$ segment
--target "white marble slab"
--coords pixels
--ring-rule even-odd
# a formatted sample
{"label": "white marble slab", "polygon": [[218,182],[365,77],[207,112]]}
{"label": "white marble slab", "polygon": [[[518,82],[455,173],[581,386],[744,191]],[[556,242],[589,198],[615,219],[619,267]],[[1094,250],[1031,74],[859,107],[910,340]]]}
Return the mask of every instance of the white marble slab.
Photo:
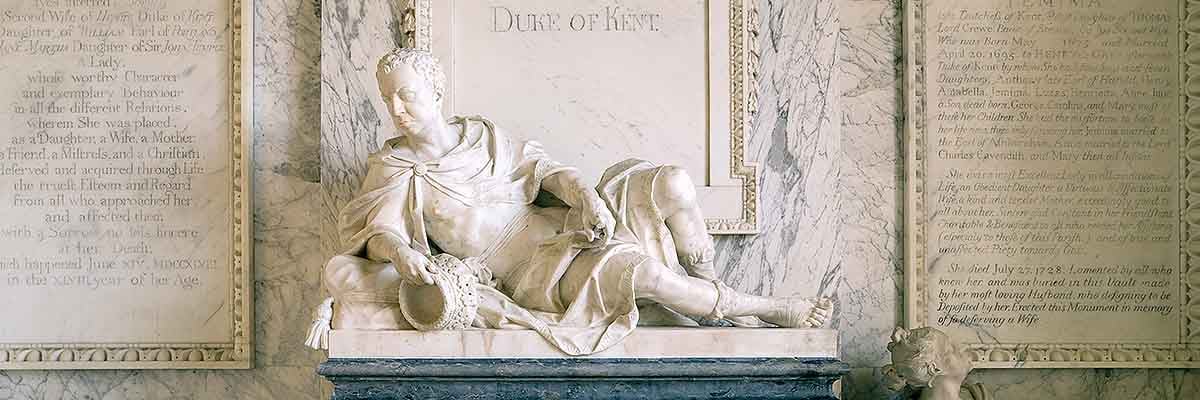
{"label": "white marble slab", "polygon": [[51,1],[9,0],[0,5],[4,27],[0,39],[0,104],[0,209],[0,298],[6,323],[0,323],[0,369],[251,368],[253,312],[250,257],[249,167],[252,65],[249,61],[252,17],[242,0],[208,0],[184,3],[148,1]]}
{"label": "white marble slab", "polygon": [[[639,327],[628,337],[609,349],[592,355],[587,358],[760,358],[775,357],[836,358],[838,354],[838,331],[830,329],[768,329]],[[384,331],[334,330],[331,334],[328,354],[330,358],[557,358],[568,357],[532,330],[470,330],[457,331]]]}

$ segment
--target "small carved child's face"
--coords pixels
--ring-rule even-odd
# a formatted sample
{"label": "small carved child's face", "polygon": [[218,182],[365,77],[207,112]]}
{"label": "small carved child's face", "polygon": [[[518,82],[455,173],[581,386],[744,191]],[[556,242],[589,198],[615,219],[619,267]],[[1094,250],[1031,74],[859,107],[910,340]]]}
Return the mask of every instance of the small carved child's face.
{"label": "small carved child's face", "polygon": [[379,86],[389,113],[395,125],[402,135],[410,135],[420,133],[427,127],[434,126],[441,118],[441,104],[434,91],[422,76],[417,73],[412,67],[405,65],[399,65],[389,73],[378,75]]}
{"label": "small carved child's face", "polygon": [[915,387],[923,387],[928,385],[938,377],[961,382],[972,369],[971,355],[961,346],[954,343],[947,335],[933,328],[922,328],[909,331],[898,327],[893,335],[893,341],[887,346],[892,355],[894,378],[902,380]]}

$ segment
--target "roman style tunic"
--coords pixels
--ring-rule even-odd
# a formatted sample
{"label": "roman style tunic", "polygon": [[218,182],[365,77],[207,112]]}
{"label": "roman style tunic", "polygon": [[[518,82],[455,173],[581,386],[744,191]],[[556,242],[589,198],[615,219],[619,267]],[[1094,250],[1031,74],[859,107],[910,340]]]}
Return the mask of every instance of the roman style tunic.
{"label": "roman style tunic", "polygon": [[[670,265],[676,264],[673,247],[661,214],[650,199],[659,169],[643,161],[627,160],[608,169],[596,189],[617,221],[609,243],[595,248],[571,233],[584,229],[578,210],[569,210],[558,234],[539,244],[534,252],[495,285],[479,285],[480,305],[474,327],[499,329],[532,329],[569,355],[596,353],[620,341],[638,325],[639,313],[635,300],[633,278],[636,268],[650,257]],[[424,162],[407,159],[395,153],[390,142],[369,159],[369,173],[358,196],[349,202],[339,217],[339,234],[344,244],[343,259],[350,256],[358,265],[379,270],[378,263],[363,258],[368,240],[376,234],[391,233],[418,251],[430,256],[439,251],[427,236],[423,213],[423,192],[434,190],[469,207],[500,203],[524,205],[532,211],[544,178],[568,168],[552,160],[535,141],[518,142],[505,136],[488,121],[478,117],[459,117],[450,121],[468,133],[467,124],[481,124],[483,133],[476,138],[464,134],[459,144],[443,158]],[[477,258],[484,263],[522,229],[526,212],[508,224],[509,228]]]}

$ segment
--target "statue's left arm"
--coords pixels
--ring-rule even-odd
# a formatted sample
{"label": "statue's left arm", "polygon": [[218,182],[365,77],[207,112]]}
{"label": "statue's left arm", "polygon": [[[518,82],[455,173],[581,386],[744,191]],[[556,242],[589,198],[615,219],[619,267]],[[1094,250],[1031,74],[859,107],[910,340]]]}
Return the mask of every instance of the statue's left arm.
{"label": "statue's left arm", "polygon": [[498,157],[497,162],[502,165],[512,165],[515,169],[524,172],[517,174],[532,178],[525,181],[532,184],[526,188],[532,190],[531,194],[535,197],[539,190],[552,194],[572,209],[579,217],[581,225],[586,228],[579,232],[581,236],[579,241],[595,246],[603,246],[612,235],[616,225],[616,221],[606,203],[592,186],[586,184],[576,169],[554,161],[536,141],[515,142],[509,139],[501,130],[484,121],[494,134],[499,148],[511,148],[515,151],[498,151],[498,154],[514,154],[514,157]]}
{"label": "statue's left arm", "polygon": [[547,176],[542,182],[541,189],[554,195],[574,209],[578,210],[583,220],[584,225],[592,230],[583,232],[588,242],[595,242],[599,239],[598,245],[603,245],[611,237],[616,221],[607,206],[594,189],[586,184],[575,169],[564,169]]}

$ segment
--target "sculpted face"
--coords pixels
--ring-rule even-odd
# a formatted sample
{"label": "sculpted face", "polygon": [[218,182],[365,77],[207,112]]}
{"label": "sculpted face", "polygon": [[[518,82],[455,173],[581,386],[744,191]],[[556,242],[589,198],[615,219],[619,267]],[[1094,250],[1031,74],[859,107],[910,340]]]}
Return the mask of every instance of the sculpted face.
{"label": "sculpted face", "polygon": [[892,356],[893,366],[896,377],[905,381],[912,387],[926,387],[938,376],[960,381],[972,370],[971,355],[961,346],[956,344],[945,334],[932,328],[922,328],[911,331],[897,328],[892,341],[887,347]]}
{"label": "sculpted face", "polygon": [[411,66],[401,65],[394,69],[389,73],[379,73],[379,85],[383,99],[394,124],[402,135],[408,135],[419,134],[427,128],[435,126],[441,119],[441,102],[434,90],[421,75],[416,72]]}

